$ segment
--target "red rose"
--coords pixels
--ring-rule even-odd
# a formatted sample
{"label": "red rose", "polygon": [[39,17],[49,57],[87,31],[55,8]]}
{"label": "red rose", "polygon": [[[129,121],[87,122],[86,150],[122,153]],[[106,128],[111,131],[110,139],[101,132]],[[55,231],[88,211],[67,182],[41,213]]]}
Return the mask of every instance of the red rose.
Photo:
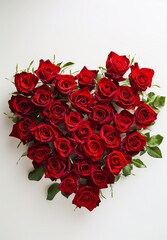
{"label": "red rose", "polygon": [[103,188],[107,188],[107,184],[115,183],[114,182],[115,178],[114,175],[107,170],[105,169],[98,169],[92,168],[91,173],[91,178],[94,184],[98,186],[97,187],[101,189]]}
{"label": "red rose", "polygon": [[136,87],[138,91],[144,91],[148,88],[146,87],[151,87],[153,75],[154,75],[154,70],[147,68],[141,68],[141,69],[139,68],[138,63],[134,63],[136,64],[133,66],[131,66],[131,73],[129,77],[130,79],[131,85]]}
{"label": "red rose", "polygon": [[8,103],[9,103],[9,106],[11,110],[15,115],[20,116],[30,115],[34,110],[34,106],[29,98],[19,95],[15,96],[12,96]]}
{"label": "red rose", "polygon": [[93,161],[98,161],[102,158],[104,151],[104,147],[100,138],[97,134],[93,134],[92,136],[87,142],[82,145],[83,155],[90,158]]}
{"label": "red rose", "polygon": [[77,191],[75,196],[72,202],[74,204],[78,207],[80,208],[83,207],[87,208],[90,212],[91,211],[96,207],[98,206],[100,202],[99,193],[99,189],[94,186],[88,185],[83,185],[85,186],[80,186],[80,187]]}
{"label": "red rose", "polygon": [[125,157],[122,153],[123,152],[117,151],[116,150],[107,155],[105,164],[107,169],[112,173],[116,175],[118,175],[123,168],[129,163]]}
{"label": "red rose", "polygon": [[77,176],[73,170],[72,172],[71,172],[64,177],[62,177],[61,182],[59,186],[59,190],[64,193],[68,195],[70,195],[75,192],[77,191],[78,185],[78,180]]}
{"label": "red rose", "polygon": [[88,89],[89,88],[83,88],[85,89],[80,89],[74,92],[70,95],[69,99],[71,103],[74,108],[80,111],[86,112],[86,113],[90,112],[90,107],[94,104],[95,100],[93,96],[90,93]]}
{"label": "red rose", "polygon": [[103,124],[110,123],[112,121],[114,113],[114,111],[111,105],[106,105],[98,104],[94,106],[91,111],[88,116],[89,116],[89,117],[92,121],[96,122],[101,125]]}
{"label": "red rose", "polygon": [[53,155],[49,157],[47,162],[45,176],[47,178],[51,178],[49,179],[55,180],[61,177],[70,171],[71,165],[69,160],[67,159],[63,159],[63,160],[60,158],[54,155]]}
{"label": "red rose", "polygon": [[100,136],[104,144],[107,148],[111,148],[113,149],[119,147],[119,146],[121,142],[120,135],[117,129],[116,129],[111,125],[103,125],[100,131]]}
{"label": "red rose", "polygon": [[76,75],[76,79],[78,80],[79,86],[81,88],[88,87],[90,91],[91,90],[94,88],[95,82],[98,72],[97,70],[89,70],[84,66],[82,70],[81,70],[79,74]]}
{"label": "red rose", "polygon": [[58,100],[53,100],[44,110],[42,114],[42,116],[48,120],[50,120],[53,124],[57,124],[62,122],[64,119],[65,115],[68,111],[68,107],[65,102]]}
{"label": "red rose", "polygon": [[139,104],[140,100],[138,93],[134,94],[133,89],[131,87],[125,86],[120,86],[115,93],[114,97],[114,101],[115,100],[117,105],[123,108],[128,109],[133,109]]}
{"label": "red rose", "polygon": [[93,133],[91,125],[91,122],[90,122],[86,120],[81,121],[83,122],[78,122],[80,123],[76,125],[73,129],[73,138],[74,138],[76,142],[81,143],[83,143],[90,139],[90,137],[91,137]]}
{"label": "red rose", "polygon": [[58,75],[56,78],[55,83],[52,83],[55,85],[56,83],[56,87],[59,92],[64,95],[71,93],[76,87],[76,82],[74,76],[70,75],[66,75],[68,74],[64,75]]}
{"label": "red rose", "polygon": [[137,127],[142,128],[146,128],[152,123],[156,120],[157,116],[157,114],[150,106],[146,104],[141,102],[134,114],[134,123]]}
{"label": "red rose", "polygon": [[33,118],[28,117],[24,117],[24,118],[20,120],[20,121],[13,125],[13,128],[11,134],[10,132],[10,136],[18,138],[24,143],[26,143],[26,141],[31,141],[32,137],[31,134],[31,130],[36,124],[35,119]]}
{"label": "red rose", "polygon": [[39,124],[33,128],[32,128],[31,132],[34,137],[37,141],[44,142],[50,142],[52,141],[59,136],[60,136],[60,130],[57,128],[43,122]]}
{"label": "red rose", "polygon": [[43,85],[39,87],[34,90],[34,94],[31,100],[32,100],[32,101],[36,106],[41,107],[45,107],[53,100],[54,96],[52,91],[47,85]]}
{"label": "red rose", "polygon": [[66,115],[64,120],[65,122],[66,129],[70,132],[74,130],[73,129],[81,120],[81,115],[80,113],[71,111],[68,115]]}
{"label": "red rose", "polygon": [[49,155],[51,150],[48,144],[44,143],[35,143],[29,147],[27,153],[28,158],[29,158],[33,160],[38,163],[40,163],[46,161]]}
{"label": "red rose", "polygon": [[146,145],[146,138],[137,131],[133,131],[135,132],[131,133],[128,135],[123,139],[123,143],[127,152],[129,153],[127,154],[135,155],[139,153],[139,152],[144,150],[144,148]]}
{"label": "red rose", "polygon": [[114,82],[107,78],[102,78],[98,83],[98,91],[95,92],[96,97],[98,101],[103,103],[107,103],[111,101],[116,90],[117,90],[117,86],[114,83]]}
{"label": "red rose", "polygon": [[20,73],[15,75],[15,85],[19,93],[20,92],[26,94],[31,94],[38,82],[38,78],[34,75],[30,73],[24,72]]}
{"label": "red rose", "polygon": [[120,56],[117,54],[113,52],[111,52],[108,56],[106,63],[106,68],[107,70],[105,74],[108,77],[115,80],[120,81],[124,80],[124,78],[122,77],[127,70],[129,69],[130,63],[129,59],[125,56]]}
{"label": "red rose", "polygon": [[74,163],[74,167],[77,174],[78,174],[82,177],[86,177],[90,176],[91,166],[92,168],[92,163],[86,159],[76,159]]}
{"label": "red rose", "polygon": [[39,79],[44,83],[49,83],[56,77],[60,70],[60,67],[55,65],[56,64],[51,63],[50,60],[45,60],[47,61],[41,60],[40,59],[40,63],[38,68],[35,72]]}
{"label": "red rose", "polygon": [[62,138],[57,138],[54,142],[54,146],[56,150],[56,153],[63,158],[65,158],[69,156],[72,152],[74,147],[71,141],[64,137],[60,137]]}
{"label": "red rose", "polygon": [[123,110],[119,113],[117,113],[114,115],[114,119],[115,127],[122,133],[127,132],[131,126],[133,122],[133,115],[129,112],[125,110]]}

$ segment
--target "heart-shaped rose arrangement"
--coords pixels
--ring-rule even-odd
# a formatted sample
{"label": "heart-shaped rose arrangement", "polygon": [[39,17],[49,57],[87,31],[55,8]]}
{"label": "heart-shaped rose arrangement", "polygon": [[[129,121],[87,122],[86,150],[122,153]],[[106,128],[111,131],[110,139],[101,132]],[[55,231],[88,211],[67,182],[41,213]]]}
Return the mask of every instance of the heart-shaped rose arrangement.
{"label": "heart-shaped rose arrangement", "polygon": [[41,60],[38,68],[35,72],[31,65],[23,71],[17,72],[14,77],[14,81],[17,91],[13,93],[9,103],[9,107],[13,113],[12,118],[14,123],[12,133],[9,135],[20,139],[23,144],[27,144],[29,150],[21,156],[27,156],[32,162],[34,169],[28,176],[30,180],[39,180],[44,176],[51,179],[54,183],[49,187],[47,199],[51,201],[59,191],[66,197],[74,193],[72,203],[79,207],[83,206],[91,211],[98,206],[103,195],[101,189],[111,187],[122,176],[129,176],[134,166],[139,167],[145,167],[145,164],[139,159],[133,156],[147,152],[152,157],[162,157],[161,152],[158,146],[162,141],[163,137],[160,135],[150,136],[146,129],[155,122],[160,107],[164,105],[165,101],[165,97],[155,95],[153,91],[146,94],[146,89],[151,86],[154,73],[153,69],[145,68],[139,68],[138,63],[134,63],[134,59],[131,60],[127,57],[111,52],[108,56],[106,63],[106,68],[99,67],[99,70],[89,70],[85,67],[79,72],[72,73],[71,70],[68,74],[64,71],[74,63],[69,62],[65,64]]}

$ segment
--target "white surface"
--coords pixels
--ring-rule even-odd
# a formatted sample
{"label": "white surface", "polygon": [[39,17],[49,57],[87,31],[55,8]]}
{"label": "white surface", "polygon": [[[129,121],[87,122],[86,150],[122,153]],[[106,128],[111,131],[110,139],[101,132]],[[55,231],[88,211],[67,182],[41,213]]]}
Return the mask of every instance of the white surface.
{"label": "white surface", "polygon": [[[126,240],[167,240],[167,169],[166,138],[161,147],[163,154],[163,159],[156,160],[146,156],[141,157],[148,165],[148,169],[135,170],[136,176],[131,176],[114,185],[114,199],[110,198],[108,189],[104,194],[108,198],[103,200],[99,208],[91,213],[84,209],[74,211],[74,205],[60,195],[50,202],[45,200],[47,186],[51,183],[45,179],[39,182],[28,181],[27,175],[31,167],[31,162],[26,158],[22,159],[17,166],[16,161],[24,151],[23,147],[16,148],[18,140],[8,137],[13,124],[2,113],[8,111],[7,101],[10,97],[9,93],[14,90],[14,86],[3,78],[10,77],[14,74],[16,62],[22,68],[26,67],[33,58],[37,65],[40,58],[51,58],[55,52],[58,61],[76,61],[76,70],[84,65],[92,69],[104,64],[108,53],[112,50],[120,54],[135,55],[141,66],[154,68],[156,73],[153,81],[163,88],[156,90],[160,94],[165,95],[167,90],[167,12],[167,0],[142,0],[138,1],[130,0],[83,0],[73,0],[69,1],[61,0],[31,0],[27,1],[19,0],[0,0],[0,77],[1,81],[0,92],[0,151],[1,155],[0,180],[0,240],[28,240],[65,239],[72,240],[76,239],[83,240],[101,239]],[[151,133],[155,134],[160,133],[166,136],[166,106],[160,114],[158,120]]]}

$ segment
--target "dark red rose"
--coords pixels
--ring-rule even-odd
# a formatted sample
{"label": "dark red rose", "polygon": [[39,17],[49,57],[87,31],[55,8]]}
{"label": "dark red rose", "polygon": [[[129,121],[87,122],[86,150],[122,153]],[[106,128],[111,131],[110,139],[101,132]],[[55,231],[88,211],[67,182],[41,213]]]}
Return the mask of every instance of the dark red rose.
{"label": "dark red rose", "polygon": [[71,132],[72,130],[73,132],[73,128],[82,120],[82,117],[80,113],[71,111],[70,112],[68,115],[66,115],[64,120],[65,122],[66,129]]}
{"label": "dark red rose", "polygon": [[24,142],[22,143],[26,143],[26,141],[30,141],[32,138],[31,134],[31,130],[36,124],[35,119],[33,118],[28,117],[24,117],[24,118],[20,120],[20,121],[13,125],[13,128],[11,134],[10,132],[10,136],[18,138],[22,141]]}
{"label": "dark red rose", "polygon": [[138,91],[144,91],[148,88],[146,87],[151,87],[153,75],[154,75],[154,70],[147,68],[142,68],[140,69],[138,65],[138,63],[134,63],[136,64],[133,66],[131,66],[131,73],[129,77],[130,77],[130,79],[131,85],[136,87]]}
{"label": "dark red rose", "polygon": [[138,93],[134,93],[132,88],[127,86],[120,86],[115,93],[114,97],[114,101],[115,100],[117,105],[123,108],[128,109],[133,109],[139,104],[140,100]]}
{"label": "dark red rose", "polygon": [[89,158],[93,161],[98,161],[102,158],[104,151],[104,147],[100,138],[97,134],[93,134],[91,138],[85,143],[82,145],[83,151],[83,155]]}
{"label": "dark red rose", "polygon": [[80,123],[76,125],[73,129],[73,138],[74,138],[76,142],[80,143],[84,143],[88,140],[89,140],[93,133],[92,129],[91,122],[86,120],[82,120],[84,121],[78,122]]}
{"label": "dark red rose", "polygon": [[123,168],[129,163],[127,159],[125,157],[122,152],[118,151],[114,150],[116,151],[114,151],[107,155],[105,163],[107,169],[112,173],[116,175],[118,175]]}
{"label": "dark red rose", "polygon": [[101,125],[103,124],[110,123],[112,120],[114,115],[114,111],[111,105],[98,104],[96,105],[95,106],[91,108],[91,111],[88,116],[89,116],[89,117],[92,121],[96,122]]}
{"label": "dark red rose", "polygon": [[62,177],[61,182],[59,186],[59,190],[67,195],[71,195],[73,193],[77,191],[78,185],[78,178],[75,172],[73,171],[71,172],[64,177]]}
{"label": "dark red rose", "polygon": [[11,110],[15,115],[20,116],[26,116],[31,114],[34,110],[34,106],[29,98],[19,95],[15,96],[12,96],[8,103],[9,103],[9,106]]}
{"label": "dark red rose", "polygon": [[17,89],[17,91],[25,94],[32,94],[32,92],[37,84],[38,82],[38,78],[34,75],[30,73],[24,72],[20,73],[15,75],[15,85]]}
{"label": "dark red rose", "polygon": [[145,146],[146,146],[146,138],[137,131],[133,131],[135,132],[131,133],[128,135],[123,139],[123,143],[128,154],[132,155],[136,155],[137,154],[141,151],[143,151]]}
{"label": "dark red rose", "polygon": [[47,162],[45,176],[47,178],[51,178],[49,179],[55,180],[63,176],[70,171],[71,165],[70,161],[67,159],[63,159],[63,160],[57,156],[53,155],[49,157]]}
{"label": "dark red rose", "polygon": [[81,70],[79,74],[76,75],[76,79],[78,80],[79,86],[81,88],[88,87],[90,91],[91,90],[94,88],[95,82],[98,72],[97,70],[89,70],[84,66],[82,70]]}
{"label": "dark red rose", "polygon": [[90,172],[92,167],[92,163],[88,160],[86,159],[76,159],[74,163],[74,168],[76,173],[80,175],[82,177],[86,177],[90,176]]}
{"label": "dark red rose", "polygon": [[114,182],[115,178],[113,174],[111,173],[106,169],[98,169],[92,168],[91,173],[91,178],[94,184],[98,186],[97,187],[101,189],[103,188],[107,188],[107,184],[115,183]]}
{"label": "dark red rose", "polygon": [[94,98],[89,91],[89,89],[87,88],[83,88],[85,89],[80,89],[74,92],[70,95],[69,99],[73,107],[78,110],[84,112],[88,113],[89,111],[90,113],[90,107],[95,103],[95,99]]}
{"label": "dark red rose", "polygon": [[51,150],[48,144],[44,143],[40,143],[38,142],[36,143],[35,143],[28,148],[27,154],[28,158],[32,159],[33,160],[38,163],[40,163],[46,161],[51,151]]}
{"label": "dark red rose", "polygon": [[49,120],[54,124],[60,123],[64,120],[66,112],[67,114],[68,112],[68,107],[65,102],[58,100],[53,100],[44,110],[42,114],[42,116],[48,120]]}
{"label": "dark red rose", "polygon": [[141,102],[134,114],[134,123],[137,127],[142,128],[146,128],[155,121],[157,117],[157,113],[148,105],[144,103]]}
{"label": "dark red rose", "polygon": [[119,147],[121,140],[120,135],[117,129],[116,129],[111,125],[110,125],[106,124],[108,125],[103,125],[100,131],[100,136],[104,144],[107,148],[111,148],[114,149],[118,147]]}
{"label": "dark red rose", "polygon": [[80,186],[80,187],[77,191],[75,196],[72,202],[74,204],[78,207],[80,208],[83,207],[87,208],[90,212],[91,211],[96,207],[99,205],[100,201],[99,193],[99,189],[97,187],[89,185],[83,185],[85,186]]}
{"label": "dark red rose", "polygon": [[120,113],[116,113],[114,116],[114,120],[115,126],[121,133],[127,132],[131,126],[133,122],[133,115],[129,112],[126,110],[122,110]]}
{"label": "dark red rose", "polygon": [[130,63],[129,59],[125,56],[120,56],[117,54],[113,52],[109,52],[111,53],[109,54],[106,62],[106,68],[107,70],[105,74],[108,77],[115,80],[120,81],[124,80],[123,76],[125,72],[129,69],[130,65]]}
{"label": "dark red rose", "polygon": [[62,94],[64,95],[69,94],[76,88],[76,82],[74,76],[65,74],[66,75],[61,75],[63,74],[59,75],[58,75],[52,85],[55,85],[57,90]]}
{"label": "dark red rose", "polygon": [[32,99],[31,99],[34,104],[39,107],[45,107],[53,100],[54,96],[52,91],[47,85],[43,85],[37,88],[35,88],[34,93]]}
{"label": "dark red rose", "polygon": [[72,152],[74,148],[74,147],[71,141],[68,139],[64,137],[60,137],[62,138],[57,138],[54,142],[54,146],[56,150],[56,153],[63,158],[65,158],[69,156]]}
{"label": "dark red rose", "polygon": [[95,92],[96,97],[99,102],[103,103],[107,103],[111,101],[116,90],[117,90],[117,87],[114,83],[114,82],[107,78],[102,78],[98,83],[98,91]]}
{"label": "dark red rose", "polygon": [[59,72],[60,71],[60,67],[55,65],[56,64],[51,63],[50,60],[45,60],[47,61],[41,60],[40,59],[40,63],[38,68],[35,72],[39,79],[41,79],[42,82],[47,83],[48,83],[52,82],[53,78],[54,80],[55,78]]}
{"label": "dark red rose", "polygon": [[32,128],[31,132],[33,136],[37,141],[44,142],[50,142],[54,140],[60,136],[60,130],[57,128],[43,122],[39,124],[33,128]]}

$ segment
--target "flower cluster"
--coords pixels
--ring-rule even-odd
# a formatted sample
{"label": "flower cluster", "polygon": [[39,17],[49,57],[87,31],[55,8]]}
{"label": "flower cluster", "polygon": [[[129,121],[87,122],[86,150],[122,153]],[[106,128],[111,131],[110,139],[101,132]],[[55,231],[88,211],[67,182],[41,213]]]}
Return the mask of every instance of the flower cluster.
{"label": "flower cluster", "polygon": [[146,166],[141,160],[132,158],[137,154],[146,151],[152,156],[159,157],[160,151],[155,142],[160,144],[162,137],[158,135],[150,137],[148,133],[142,135],[141,130],[153,124],[157,117],[158,108],[164,104],[164,97],[155,95],[153,92],[145,98],[145,90],[151,86],[154,73],[152,69],[139,67],[138,63],[130,62],[128,57],[111,52],[108,56],[106,63],[106,68],[100,67],[99,70],[89,70],[85,66],[78,74],[64,73],[64,70],[73,63],[68,63],[62,66],[62,63],[58,64],[53,63],[49,60],[40,60],[39,66],[36,71],[29,71],[30,67],[28,69],[15,74],[14,81],[17,91],[14,93],[9,101],[9,106],[14,115],[12,117],[15,123],[10,136],[20,139],[23,144],[27,144],[28,149],[25,155],[32,160],[34,169],[29,175],[29,179],[34,180],[40,180],[43,175],[54,182],[48,190],[48,199],[51,200],[59,190],[66,198],[74,193],[73,203],[78,207],[85,207],[91,211],[100,204],[101,189],[111,186],[116,182],[121,175],[125,176],[130,174],[133,165],[140,167]]}

